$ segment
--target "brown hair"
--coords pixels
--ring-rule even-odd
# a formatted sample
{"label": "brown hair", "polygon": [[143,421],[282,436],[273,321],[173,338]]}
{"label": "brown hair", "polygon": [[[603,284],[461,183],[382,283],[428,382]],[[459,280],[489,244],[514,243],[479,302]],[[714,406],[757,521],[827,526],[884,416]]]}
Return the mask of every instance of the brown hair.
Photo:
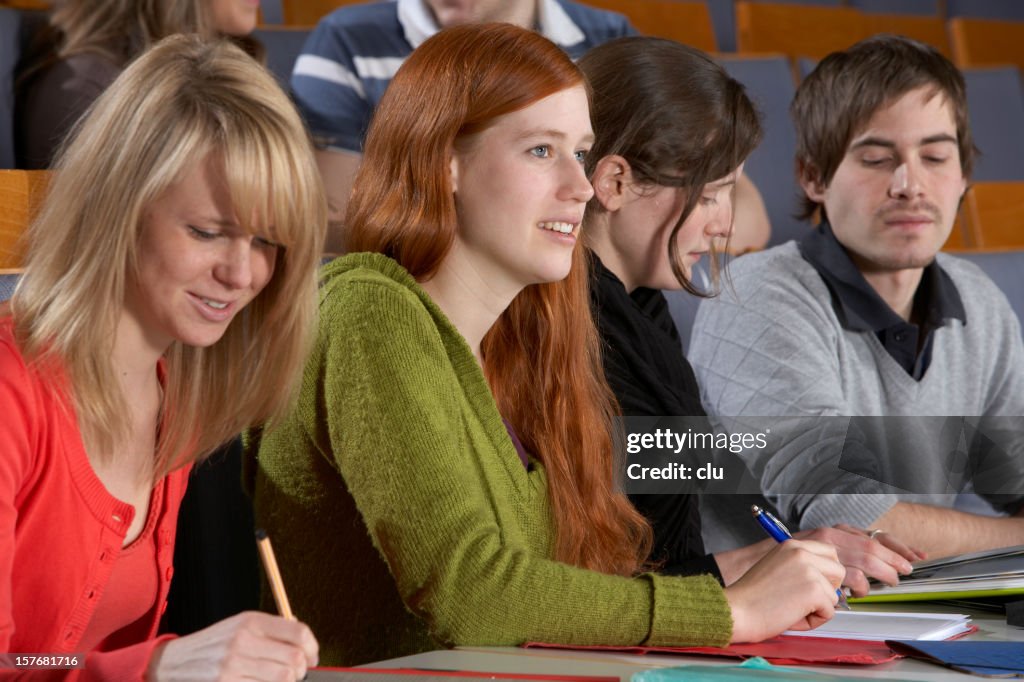
{"label": "brown hair", "polygon": [[[851,140],[876,112],[911,91],[924,87],[929,88],[932,96],[941,96],[951,105],[956,129],[961,167],[964,177],[970,176],[977,151],[970,131],[964,80],[959,70],[933,47],[905,37],[882,34],[859,42],[846,50],[833,53],[824,58],[798,88],[790,109],[796,128],[796,165],[799,176],[827,186],[844,158]],[[820,205],[804,195],[800,215],[804,219],[811,218]]]}
{"label": "brown hair", "polygon": [[[33,40],[20,63],[17,84],[19,93],[26,92],[34,78],[55,62],[77,54],[87,53],[101,55],[117,66],[122,67],[163,38],[182,33],[197,34],[208,41],[220,37],[212,24],[208,0],[62,0],[51,12],[48,25]],[[262,45],[250,36],[231,36],[230,40],[258,61],[264,62],[265,51]]]}
{"label": "brown hair", "polygon": [[[669,259],[676,278],[687,291],[698,296],[708,295],[687,281],[675,237],[697,204],[705,185],[728,175],[740,165],[762,139],[760,120],[742,85],[702,51],[668,40],[649,37],[626,37],[606,43],[587,52],[578,64],[592,85],[592,117],[596,138],[585,165],[589,177],[602,157],[620,155],[629,163],[633,175],[643,184],[686,188],[685,205],[669,239]],[[713,279],[717,278],[718,259],[712,246],[711,266]],[[604,210],[596,197],[588,204],[588,212]]]}
{"label": "brown hair", "polygon": [[[377,251],[394,258],[418,279],[429,279],[447,255],[455,238],[457,219],[449,169],[454,147],[467,137],[488,128],[499,116],[521,109],[549,95],[584,83],[581,72],[557,46],[534,32],[506,24],[463,25],[443,30],[422,44],[400,68],[377,109],[366,140],[365,153],[345,219],[349,251]],[[611,430],[615,401],[604,379],[596,330],[590,314],[584,249],[578,242],[566,280],[529,286],[520,292],[482,340],[483,367],[501,413],[514,424],[526,448],[545,462],[556,535],[555,558],[581,567],[627,575],[637,571],[646,558],[651,542],[651,528],[615,486]]]}

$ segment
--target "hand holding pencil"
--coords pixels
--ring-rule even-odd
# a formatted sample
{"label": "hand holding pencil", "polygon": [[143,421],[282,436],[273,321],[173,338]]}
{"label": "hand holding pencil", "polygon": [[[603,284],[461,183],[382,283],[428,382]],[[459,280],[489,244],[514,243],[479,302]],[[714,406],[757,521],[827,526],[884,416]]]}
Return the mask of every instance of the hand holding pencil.
{"label": "hand holding pencil", "polygon": [[263,535],[259,547],[281,616],[258,612],[244,612],[226,619],[191,635],[171,640],[157,648],[150,659],[147,680],[201,680],[228,677],[258,680],[303,679],[308,669],[318,664],[318,643],[309,627],[297,621],[290,609],[274,556],[265,532],[259,531]]}

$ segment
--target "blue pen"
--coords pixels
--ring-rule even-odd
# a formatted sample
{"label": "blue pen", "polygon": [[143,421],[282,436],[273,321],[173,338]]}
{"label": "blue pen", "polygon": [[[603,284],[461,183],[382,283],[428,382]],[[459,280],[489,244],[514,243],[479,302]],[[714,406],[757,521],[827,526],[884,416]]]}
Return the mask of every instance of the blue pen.
{"label": "blue pen", "polygon": [[[793,538],[784,524],[768,511],[762,509],[756,505],[752,505],[751,511],[755,518],[765,531],[776,541],[780,543]],[[841,589],[836,590],[839,600],[836,607],[845,610],[851,610]]]}

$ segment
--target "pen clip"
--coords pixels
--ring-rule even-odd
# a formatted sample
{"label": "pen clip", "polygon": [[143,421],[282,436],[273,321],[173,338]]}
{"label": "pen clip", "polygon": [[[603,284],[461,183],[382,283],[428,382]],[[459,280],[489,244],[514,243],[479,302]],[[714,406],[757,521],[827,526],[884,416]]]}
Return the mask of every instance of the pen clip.
{"label": "pen clip", "polygon": [[764,515],[781,530],[787,535],[792,536],[792,534],[783,522],[782,522],[770,512],[763,509],[759,512]]}

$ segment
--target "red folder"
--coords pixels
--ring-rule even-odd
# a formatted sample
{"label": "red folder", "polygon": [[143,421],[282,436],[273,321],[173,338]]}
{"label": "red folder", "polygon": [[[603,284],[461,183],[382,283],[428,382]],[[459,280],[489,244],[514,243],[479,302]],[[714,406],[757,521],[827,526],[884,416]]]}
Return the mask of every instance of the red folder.
{"label": "red folder", "polygon": [[874,665],[902,658],[886,646],[884,642],[842,639],[780,636],[754,644],[735,644],[723,648],[713,647],[666,647],[568,646],[540,643],[526,643],[525,647],[614,651],[633,654],[677,654],[721,656],[744,659],[759,656],[776,665],[809,665],[832,664]]}
{"label": "red folder", "polygon": [[323,667],[317,667],[310,670],[319,671],[342,672],[371,676],[375,674],[464,678],[516,680],[538,680],[562,682],[619,682],[620,677],[537,674],[517,673],[501,673],[476,671],[437,670],[429,669],[407,668],[387,669],[377,668]]}

